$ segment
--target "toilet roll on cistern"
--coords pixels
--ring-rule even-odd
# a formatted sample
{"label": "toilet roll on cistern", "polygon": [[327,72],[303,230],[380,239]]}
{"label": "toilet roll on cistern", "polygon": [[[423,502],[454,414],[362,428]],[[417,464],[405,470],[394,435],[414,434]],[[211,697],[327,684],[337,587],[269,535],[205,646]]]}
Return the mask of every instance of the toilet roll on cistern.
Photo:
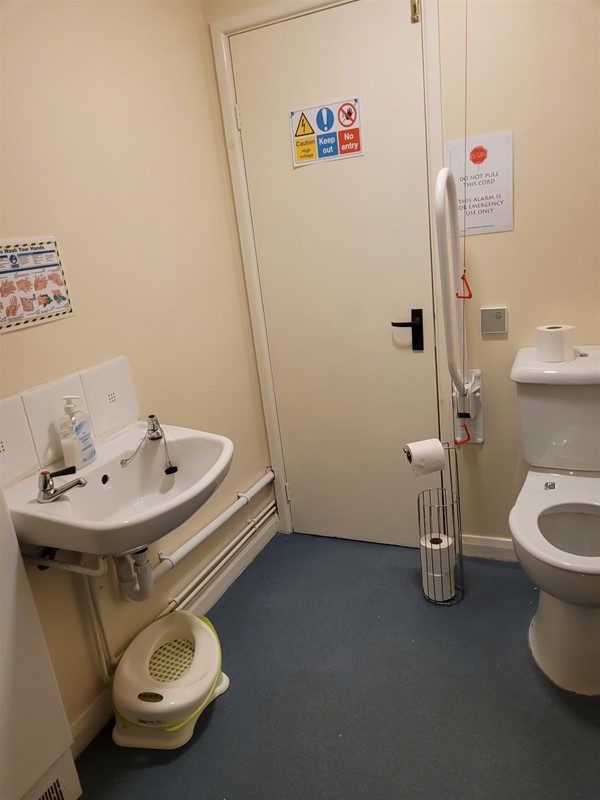
{"label": "toilet roll on cistern", "polygon": [[572,332],[574,329],[572,325],[556,324],[538,326],[536,330],[536,356],[538,361],[551,363],[572,361],[575,357],[575,350],[571,343]]}

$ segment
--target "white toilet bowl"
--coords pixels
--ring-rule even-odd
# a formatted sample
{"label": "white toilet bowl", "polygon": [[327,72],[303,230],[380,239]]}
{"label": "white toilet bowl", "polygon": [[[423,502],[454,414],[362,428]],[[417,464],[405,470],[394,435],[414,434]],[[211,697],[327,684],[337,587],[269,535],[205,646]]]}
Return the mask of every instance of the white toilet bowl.
{"label": "white toilet bowl", "polygon": [[516,554],[522,567],[540,590],[539,605],[529,628],[529,642],[535,662],[553,682],[562,688],[586,695],[600,695],[600,473],[573,474],[533,468],[529,473],[509,519]]}
{"label": "white toilet bowl", "polygon": [[152,623],[135,638],[123,655],[115,673],[113,685],[113,701],[116,719],[113,735],[115,743],[122,746],[162,749],[173,749],[186,743],[191,738],[197,718],[212,700],[227,689],[230,680],[221,671],[221,648],[216,632],[207,618],[199,618],[186,611],[177,611]]}

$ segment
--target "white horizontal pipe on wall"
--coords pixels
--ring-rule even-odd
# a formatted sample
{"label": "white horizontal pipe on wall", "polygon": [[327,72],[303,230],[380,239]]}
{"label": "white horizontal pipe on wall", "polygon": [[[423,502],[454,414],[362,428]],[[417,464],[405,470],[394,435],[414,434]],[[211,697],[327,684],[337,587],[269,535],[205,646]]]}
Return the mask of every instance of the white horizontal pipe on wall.
{"label": "white horizontal pipe on wall", "polygon": [[239,510],[248,504],[252,498],[258,494],[261,490],[274,481],[274,471],[270,470],[246,492],[237,492],[238,500],[231,505],[214,520],[203,528],[178,549],[168,556],[159,551],[160,562],[152,571],[152,575],[155,581],[169,571],[178,563],[226,522]]}
{"label": "white horizontal pipe on wall", "polygon": [[277,513],[277,503],[272,500],[259,514],[255,519],[250,520],[248,524],[227,546],[222,552],[218,554],[180,594],[170,600],[168,606],[162,611],[160,616],[175,610],[188,607],[197,596],[205,587],[233,558],[252,536],[258,533],[260,526]]}

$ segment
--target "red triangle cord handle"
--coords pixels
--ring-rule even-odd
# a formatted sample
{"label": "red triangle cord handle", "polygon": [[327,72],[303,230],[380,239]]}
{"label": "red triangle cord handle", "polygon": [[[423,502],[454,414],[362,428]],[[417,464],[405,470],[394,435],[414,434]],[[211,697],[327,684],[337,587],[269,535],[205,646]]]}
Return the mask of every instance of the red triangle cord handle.
{"label": "red triangle cord handle", "polygon": [[461,276],[461,280],[462,280],[467,293],[463,294],[456,293],[456,299],[471,299],[473,295],[469,284],[465,272]]}
{"label": "red triangle cord handle", "polygon": [[455,438],[455,444],[458,445],[464,444],[470,441],[471,437],[467,424],[463,420],[460,425],[460,426],[466,434],[466,437],[462,439]]}

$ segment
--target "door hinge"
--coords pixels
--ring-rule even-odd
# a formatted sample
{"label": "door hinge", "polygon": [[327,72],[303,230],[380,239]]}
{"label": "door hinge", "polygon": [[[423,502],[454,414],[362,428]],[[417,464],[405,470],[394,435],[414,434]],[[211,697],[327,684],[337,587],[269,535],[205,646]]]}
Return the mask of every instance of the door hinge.
{"label": "door hinge", "polygon": [[286,497],[288,503],[292,503],[291,502],[290,490],[289,485],[286,481],[285,485],[285,489]]}
{"label": "door hinge", "polygon": [[234,109],[235,113],[237,130],[241,132],[241,115],[240,110],[238,104],[234,104]]}
{"label": "door hinge", "polygon": [[420,0],[410,0],[411,16],[411,23],[418,23],[420,20]]}

